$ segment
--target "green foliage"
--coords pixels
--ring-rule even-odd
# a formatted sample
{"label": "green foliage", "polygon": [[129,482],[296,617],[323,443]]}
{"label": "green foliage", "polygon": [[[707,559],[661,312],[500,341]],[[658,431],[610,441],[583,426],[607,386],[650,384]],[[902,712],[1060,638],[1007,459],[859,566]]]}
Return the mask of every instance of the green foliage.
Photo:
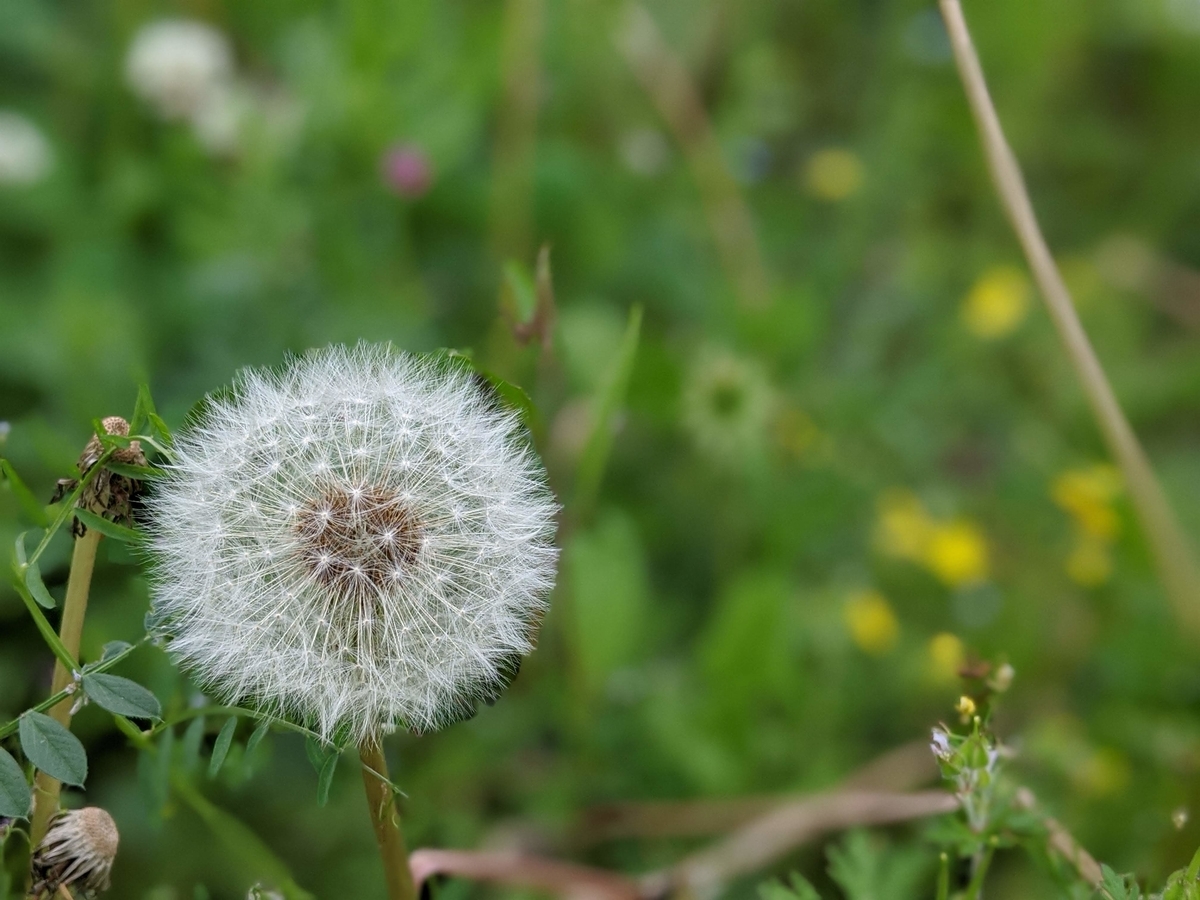
{"label": "green foliage", "polygon": [[10,753],[0,747],[0,816],[14,818],[24,817],[29,811],[32,797],[30,788],[26,780],[24,771]]}
{"label": "green foliage", "polygon": [[83,690],[90,700],[105,709],[115,714],[133,718],[148,719],[161,719],[161,705],[152,693],[132,680],[119,676],[104,674],[84,674],[82,681]]}
{"label": "green foliage", "polygon": [[21,716],[19,724],[19,734],[22,751],[33,765],[53,778],[68,784],[82,786],[87,778],[88,767],[86,752],[79,739],[58,722],[45,714],[29,711]]}

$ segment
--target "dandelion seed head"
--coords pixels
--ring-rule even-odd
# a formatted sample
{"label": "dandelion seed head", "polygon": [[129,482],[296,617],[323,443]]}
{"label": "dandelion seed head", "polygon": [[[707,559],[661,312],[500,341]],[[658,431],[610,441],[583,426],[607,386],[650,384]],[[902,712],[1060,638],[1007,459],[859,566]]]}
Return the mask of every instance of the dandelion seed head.
{"label": "dandelion seed head", "polygon": [[229,397],[213,397],[206,412],[177,437],[177,458],[150,503],[155,579],[152,623],[179,662],[193,673],[207,693],[303,722],[329,739],[336,731],[360,742],[400,724],[417,731],[430,731],[473,712],[478,702],[493,700],[514,674],[513,660],[529,652],[555,574],[554,505],[541,464],[528,448],[519,420],[464,371],[364,343],[355,348],[334,347],[294,359],[280,372],[246,371]]}
{"label": "dandelion seed head", "polygon": [[184,19],[164,19],[147,24],[138,31],[131,43],[125,63],[125,75],[130,88],[165,120],[195,118],[210,107],[214,96],[224,91],[233,73],[233,54],[228,39],[219,31],[203,22]]}

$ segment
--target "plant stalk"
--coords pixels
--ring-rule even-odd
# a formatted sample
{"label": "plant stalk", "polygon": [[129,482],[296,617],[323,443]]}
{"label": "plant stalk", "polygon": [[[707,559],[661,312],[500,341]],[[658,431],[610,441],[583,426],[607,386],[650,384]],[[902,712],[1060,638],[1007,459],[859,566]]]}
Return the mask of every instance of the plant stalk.
{"label": "plant stalk", "polygon": [[384,868],[389,900],[418,900],[409,864],[409,857],[400,825],[400,819],[393,791],[387,780],[387,764],[381,743],[377,737],[363,743],[359,749],[368,808]]}
{"label": "plant stalk", "polygon": [[1051,317],[1083,387],[1084,393],[1111,453],[1120,468],[1164,586],[1180,623],[1194,636],[1200,635],[1200,575],[1189,543],[1138,440],[1123,411],[1079,319],[1069,291],[1041,231],[1017,159],[1007,141],[989,93],[983,71],[958,0],[939,0],[961,79],[978,129],[991,175],[1002,206],[1021,245]]}
{"label": "plant stalk", "polygon": [[[96,529],[89,529],[83,536],[75,539],[59,633],[60,639],[73,658],[78,659],[83,627],[96,555],[101,535]],[[34,803],[31,825],[31,848],[36,849],[44,837],[51,821],[59,806],[60,782],[39,771],[35,778]],[[49,709],[48,714],[65,727],[69,728],[74,697],[69,696]],[[74,682],[74,676],[61,661],[56,661],[51,695],[58,693]]]}

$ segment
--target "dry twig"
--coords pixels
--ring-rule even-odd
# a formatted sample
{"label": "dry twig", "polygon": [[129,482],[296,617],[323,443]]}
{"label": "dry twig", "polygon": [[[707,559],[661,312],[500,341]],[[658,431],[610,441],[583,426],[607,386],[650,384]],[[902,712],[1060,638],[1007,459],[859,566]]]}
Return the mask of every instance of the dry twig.
{"label": "dry twig", "polygon": [[958,0],[939,0],[959,71],[980,135],[996,190],[1024,252],[1069,357],[1080,378],[1086,396],[1110,450],[1121,469],[1163,581],[1180,621],[1195,634],[1200,634],[1200,579],[1188,542],[1119,403],[1080,322],[1068,290],[1042,234],[1017,161],[1005,137],[994,106]]}

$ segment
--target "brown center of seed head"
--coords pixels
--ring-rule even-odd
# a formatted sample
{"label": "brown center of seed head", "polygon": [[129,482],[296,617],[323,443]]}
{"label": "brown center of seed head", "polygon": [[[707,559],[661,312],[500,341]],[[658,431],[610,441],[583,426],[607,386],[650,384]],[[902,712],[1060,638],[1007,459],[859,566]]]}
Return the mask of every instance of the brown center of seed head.
{"label": "brown center of seed head", "polygon": [[421,546],[421,527],[407,504],[390,489],[375,486],[338,484],[329,486],[302,507],[295,517],[293,529],[299,540],[301,557],[312,576],[329,590],[346,599],[366,599],[404,576],[406,568],[415,561]]}

